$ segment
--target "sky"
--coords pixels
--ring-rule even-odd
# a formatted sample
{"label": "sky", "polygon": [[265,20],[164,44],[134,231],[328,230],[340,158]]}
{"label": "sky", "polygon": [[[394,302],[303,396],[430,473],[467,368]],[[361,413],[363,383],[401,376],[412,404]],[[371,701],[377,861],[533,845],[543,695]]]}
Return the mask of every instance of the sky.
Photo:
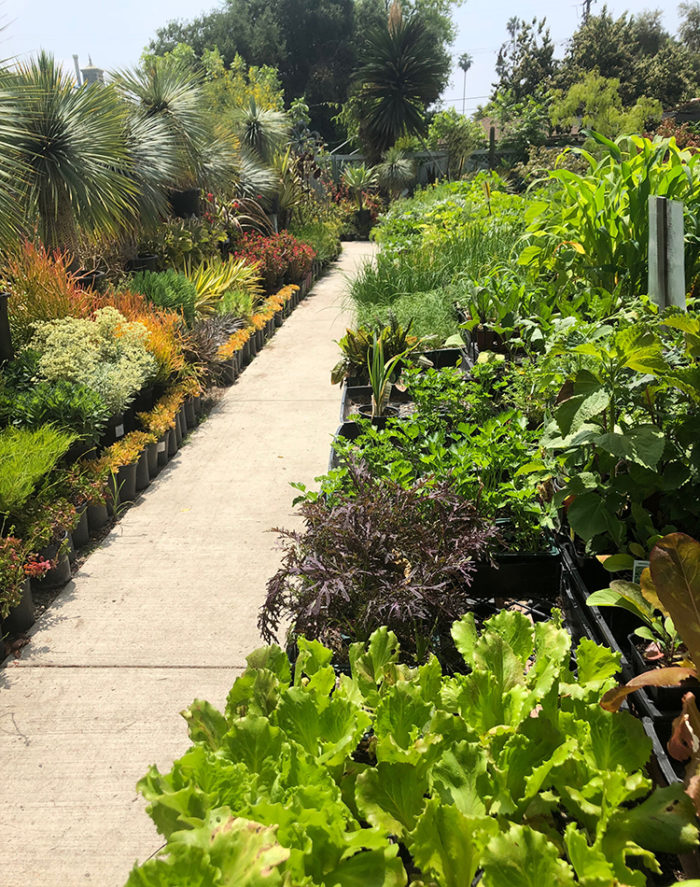
{"label": "sky", "polygon": [[[109,70],[133,66],[137,63],[143,49],[158,28],[173,18],[189,19],[213,8],[216,4],[209,0],[115,0],[109,3],[104,0],[0,0],[0,21],[5,27],[0,33],[0,58],[24,58],[42,48],[50,51],[73,70],[72,55],[78,53],[82,67],[87,64],[89,54],[94,64]],[[459,33],[453,48],[456,73],[443,97],[444,104],[462,110],[464,75],[457,67],[457,57],[467,51],[474,60],[466,78],[466,114],[471,113],[488,98],[495,75],[495,63],[498,50],[506,37],[506,23],[511,16],[546,17],[556,47],[555,56],[564,55],[566,41],[580,22],[581,5],[573,0],[536,0],[526,8],[517,0],[467,0],[453,12]],[[608,0],[608,8],[616,17],[626,11],[633,13],[665,6],[663,19],[666,29],[675,34],[679,23],[676,0],[664,0],[663,4],[641,0]],[[593,12],[602,9],[602,0],[594,0]]]}

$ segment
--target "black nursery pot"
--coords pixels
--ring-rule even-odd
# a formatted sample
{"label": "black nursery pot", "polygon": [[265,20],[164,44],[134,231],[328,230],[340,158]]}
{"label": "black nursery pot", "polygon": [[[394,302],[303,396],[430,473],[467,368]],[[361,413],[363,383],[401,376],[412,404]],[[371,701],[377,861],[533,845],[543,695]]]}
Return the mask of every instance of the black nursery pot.
{"label": "black nursery pot", "polygon": [[133,502],[136,497],[136,484],[137,462],[132,464],[120,467],[109,481],[114,501],[121,503]]}
{"label": "black nursery pot", "polygon": [[136,396],[132,404],[132,409],[134,414],[141,412],[148,412],[153,409],[154,401],[154,387],[151,385],[140,390]]}
{"label": "black nursery pot", "polygon": [[139,254],[136,258],[129,260],[126,264],[126,270],[131,272],[146,271],[157,271],[160,259],[159,255],[154,254]]}
{"label": "black nursery pot", "polygon": [[[56,566],[50,570],[40,579],[33,579],[32,581],[37,589],[46,588],[56,588],[61,587],[71,580],[71,573],[70,560],[67,552],[58,556],[58,560]],[[58,552],[64,540],[61,540],[41,550],[38,555],[47,560],[52,560],[57,557]]]}
{"label": "black nursery pot", "polygon": [[172,458],[178,451],[180,446],[179,429],[177,421],[176,420],[175,426],[168,431],[167,452],[168,459]]}
{"label": "black nursery pot", "polygon": [[198,216],[200,211],[200,198],[199,189],[188,189],[184,190],[170,190],[168,197],[173,215],[178,218],[188,218],[192,216]]}
{"label": "black nursery pot", "polygon": [[150,477],[148,455],[147,451],[145,448],[140,456],[138,461],[136,464],[135,487],[136,491],[141,491],[150,485]]}
{"label": "black nursery pot", "polygon": [[148,468],[149,480],[153,479],[157,475],[159,470],[158,457],[158,452],[159,442],[154,442],[146,445],[145,450]]}
{"label": "black nursery pot", "polygon": [[561,581],[561,553],[557,547],[553,545],[548,549],[537,553],[498,552],[493,555],[494,565],[483,562],[477,562],[470,589],[476,596],[513,598],[524,597],[529,599],[550,598],[555,597],[559,592]]}
{"label": "black nursery pot", "polygon": [[184,404],[185,415],[187,423],[189,429],[194,429],[197,423],[195,408],[195,399],[192,397],[188,397]]}
{"label": "black nursery pot", "polygon": [[[171,437],[174,437],[174,433],[173,429],[169,429],[157,443],[157,456],[159,469],[162,469],[169,461],[171,450]],[[173,455],[177,451],[173,449]]]}
{"label": "black nursery pot", "polygon": [[87,515],[88,527],[91,534],[97,533],[109,521],[109,514],[106,504],[102,503],[95,503],[93,504],[88,504],[87,511]]}
{"label": "black nursery pot", "polygon": [[[670,717],[675,717],[680,711],[682,707],[682,696],[689,691],[697,693],[700,689],[700,683],[695,679],[689,679],[680,686],[648,686],[643,688],[662,714],[666,714]],[[654,668],[654,664],[645,660],[637,645],[642,640],[632,633],[627,637],[630,660],[633,671],[637,676]]]}
{"label": "black nursery pot", "polygon": [[77,549],[83,547],[89,543],[90,535],[88,521],[87,506],[83,506],[79,511],[80,516],[78,523],[71,533],[73,546]]}
{"label": "black nursery pot", "polygon": [[109,446],[123,437],[125,433],[125,418],[124,413],[117,413],[109,418],[101,439],[105,446]]}
{"label": "black nursery pot", "polygon": [[[10,610],[7,616],[2,621],[2,626],[3,630],[14,634],[20,634],[28,630],[35,623],[32,592],[31,585],[31,580],[26,578],[23,585],[22,596],[18,604]],[[0,651],[0,655],[4,652],[5,651]]]}

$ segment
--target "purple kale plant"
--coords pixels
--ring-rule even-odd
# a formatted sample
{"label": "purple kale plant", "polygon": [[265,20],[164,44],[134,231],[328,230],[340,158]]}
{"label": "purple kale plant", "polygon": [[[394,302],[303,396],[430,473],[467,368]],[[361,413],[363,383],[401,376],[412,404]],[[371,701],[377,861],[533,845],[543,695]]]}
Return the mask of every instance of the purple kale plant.
{"label": "purple kale plant", "polygon": [[274,641],[282,623],[291,623],[290,638],[300,635],[319,640],[346,660],[350,643],[367,640],[373,631],[384,624],[394,631],[407,658],[420,662],[440,639],[449,639],[449,626],[467,611],[470,600],[469,589],[477,561],[484,560],[498,535],[495,526],[481,515],[476,505],[457,493],[449,479],[428,484],[420,480],[407,488],[386,478],[373,477],[361,462],[348,465],[349,483],[344,491],[335,493],[331,504],[324,499],[303,502],[300,507],[306,529],[302,532],[277,529],[285,548],[281,567],[268,583],[266,600],[261,609],[258,624],[265,641]]}

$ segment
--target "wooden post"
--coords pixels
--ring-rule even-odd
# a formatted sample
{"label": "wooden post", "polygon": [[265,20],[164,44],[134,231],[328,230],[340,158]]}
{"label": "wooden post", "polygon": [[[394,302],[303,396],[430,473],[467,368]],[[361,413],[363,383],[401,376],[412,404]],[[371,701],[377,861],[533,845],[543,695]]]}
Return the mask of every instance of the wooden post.
{"label": "wooden post", "polygon": [[496,147],[495,130],[495,126],[491,126],[489,132],[489,168],[494,169],[496,165]]}
{"label": "wooden post", "polygon": [[673,305],[685,310],[686,304],[684,255],[683,202],[669,200],[663,197],[650,196],[648,201],[649,211],[648,289],[650,298],[661,308]]}

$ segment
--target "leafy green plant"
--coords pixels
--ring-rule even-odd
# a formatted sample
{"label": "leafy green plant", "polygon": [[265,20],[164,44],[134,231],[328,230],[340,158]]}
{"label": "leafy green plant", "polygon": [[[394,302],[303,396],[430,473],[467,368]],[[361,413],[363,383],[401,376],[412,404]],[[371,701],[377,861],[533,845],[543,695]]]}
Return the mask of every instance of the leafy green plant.
{"label": "leafy green plant", "polygon": [[[535,203],[528,212],[530,242],[521,252],[519,261],[547,274],[553,272],[564,277],[579,276],[612,291],[619,282],[632,294],[646,291],[648,267],[648,197],[655,194],[686,203],[686,242],[696,244],[698,235],[698,215],[696,207],[700,196],[700,164],[696,153],[678,148],[670,139],[651,140],[635,136],[622,136],[614,142],[597,133],[590,133],[605,153],[601,160],[582,150],[576,149],[588,162],[589,170],[584,176],[568,169],[555,169],[549,175],[559,186],[546,200]],[[686,249],[686,277],[692,281],[699,269],[696,249]]]}
{"label": "leafy green plant", "polygon": [[356,376],[365,378],[376,343],[381,346],[383,359],[388,361],[399,355],[405,356],[416,350],[420,344],[418,338],[411,335],[411,322],[404,328],[395,317],[391,317],[388,325],[379,329],[360,328],[356,330],[348,330],[338,343],[343,353],[343,357],[333,369],[331,373],[331,384],[339,384],[345,378]]}
{"label": "leafy green plant", "polygon": [[371,397],[372,413],[372,418],[382,417],[390,396],[391,387],[395,373],[402,360],[411,352],[412,348],[393,356],[386,361],[384,357],[383,341],[374,334],[371,350],[367,353],[367,374],[372,393]]}
{"label": "leafy green plant", "polygon": [[263,294],[257,267],[248,263],[243,259],[236,260],[231,256],[226,262],[219,261],[200,265],[196,268],[187,268],[185,275],[195,287],[196,295],[194,306],[195,315],[199,317],[214,313],[228,291],[244,291],[252,301],[260,298]]}
{"label": "leafy green plant", "polygon": [[373,187],[376,183],[376,172],[363,163],[346,166],[343,172],[343,182],[351,192],[357,203],[358,212],[364,210],[363,199],[364,193]]}
{"label": "leafy green plant", "polygon": [[613,715],[598,706],[600,692],[610,686],[619,663],[615,654],[584,639],[576,648],[577,675],[570,671],[571,640],[558,619],[534,625],[521,613],[501,613],[488,620],[480,633],[471,614],[453,625],[452,634],[469,673],[444,678],[434,657],[418,668],[401,665],[398,638],[384,627],[350,649],[350,675],[335,677],[330,649],[302,638],[293,671],[281,649],[273,646],[254,651],[229,694],[224,715],[200,699],[183,712],[193,746],[163,775],[153,766],[139,784],[155,824],[167,842],[162,854],[132,870],[127,887],[158,887],[174,883],[323,885],[397,887],[407,882],[456,887],[478,881],[486,887],[541,884],[618,883],[644,887],[648,871],[659,871],[655,853],[684,851],[698,845],[692,805],[679,786],[653,790],[643,771],[651,749],[640,722],[628,714]]}
{"label": "leafy green plant", "polygon": [[51,472],[76,438],[75,434],[59,430],[49,426],[43,426],[34,430],[30,430],[11,427],[0,431],[0,514],[6,519],[8,515],[18,516],[21,510],[35,491],[45,485]]}
{"label": "leafy green plant", "polygon": [[141,271],[133,275],[129,284],[132,289],[146,296],[150,302],[160,307],[181,313],[189,326],[194,322],[198,297],[197,285],[185,275],[172,269],[162,272]]}
{"label": "leafy green plant", "polygon": [[38,352],[38,377],[49,382],[63,381],[87,386],[97,393],[111,414],[121,412],[138,391],[155,377],[157,370],[157,361],[148,349],[149,332],[142,323],[128,321],[114,308],[106,307],[96,311],[92,320],[68,317],[58,320],[38,324],[30,347]]}
{"label": "leafy green plant", "polygon": [[58,428],[72,432],[84,440],[97,442],[106,426],[110,413],[99,394],[87,386],[62,380],[54,382],[40,382],[27,390],[17,391],[12,389],[0,391],[0,423],[35,429],[42,425],[51,424]]}

